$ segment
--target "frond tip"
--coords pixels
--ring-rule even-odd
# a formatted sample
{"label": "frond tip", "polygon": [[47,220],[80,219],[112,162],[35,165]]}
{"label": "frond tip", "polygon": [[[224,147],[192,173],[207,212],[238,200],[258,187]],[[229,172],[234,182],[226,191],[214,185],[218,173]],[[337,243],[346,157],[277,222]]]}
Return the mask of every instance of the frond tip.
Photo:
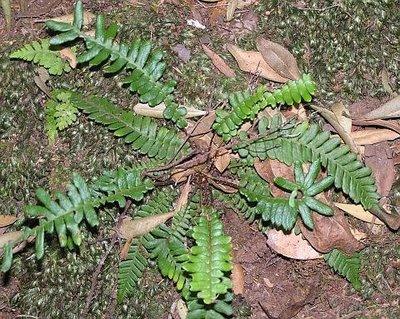
{"label": "frond tip", "polygon": [[197,293],[198,298],[202,299],[206,305],[215,302],[219,294],[225,294],[231,287],[230,279],[225,274],[232,269],[231,258],[231,252],[232,248],[231,243],[231,238],[223,233],[223,226],[219,218],[219,214],[212,211],[200,217],[197,226],[194,227],[192,235],[196,242],[196,245],[192,247],[189,257],[189,261],[183,265],[183,268],[191,274],[190,290]]}
{"label": "frond tip", "polygon": [[13,59],[21,59],[27,61],[32,62],[46,68],[51,75],[60,75],[64,72],[69,72],[71,68],[68,62],[62,59],[60,52],[56,50],[52,50],[49,39],[44,39],[40,41],[35,41],[31,43],[26,45],[18,50],[11,53],[9,57]]}

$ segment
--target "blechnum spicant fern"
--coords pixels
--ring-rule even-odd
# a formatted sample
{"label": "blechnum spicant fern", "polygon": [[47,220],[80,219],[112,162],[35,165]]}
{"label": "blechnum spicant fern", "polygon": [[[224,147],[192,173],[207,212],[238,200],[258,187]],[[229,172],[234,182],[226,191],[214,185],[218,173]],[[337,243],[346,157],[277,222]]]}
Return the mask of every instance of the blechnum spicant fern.
{"label": "blechnum spicant fern", "polygon": [[[118,301],[128,298],[139,284],[142,276],[152,260],[163,276],[173,281],[187,304],[190,319],[206,318],[215,319],[232,317],[232,284],[229,278],[233,260],[231,238],[224,233],[221,217],[228,207],[251,222],[257,222],[262,232],[274,227],[290,233],[300,222],[311,231],[315,226],[315,213],[330,218],[334,213],[329,202],[315,197],[334,186],[348,196],[349,200],[362,205],[395,229],[399,227],[397,216],[388,215],[381,209],[372,173],[340,139],[323,130],[316,124],[283,119],[280,113],[272,117],[261,116],[260,112],[267,107],[277,107],[311,101],[317,88],[310,75],[304,74],[300,79],[289,82],[273,92],[268,92],[263,84],[253,92],[234,93],[230,98],[231,109],[217,111],[213,129],[216,134],[229,143],[221,146],[239,155],[223,174],[211,168],[216,153],[211,146],[200,150],[192,149],[196,144],[186,133],[173,128],[157,124],[155,120],[121,108],[100,96],[85,96],[73,90],[54,90],[46,104],[46,129],[50,139],[54,140],[58,132],[73,124],[79,111],[89,119],[103,126],[130,145],[132,151],[143,156],[138,165],[116,168],[91,181],[85,181],[81,175],[75,173],[66,192],[50,193],[43,189],[36,190],[38,204],[27,206],[25,210],[26,226],[2,247],[3,255],[2,271],[6,272],[12,267],[13,247],[24,241],[34,242],[36,257],[41,260],[46,252],[45,240],[53,235],[57,236],[61,247],[72,249],[82,244],[82,227],[86,224],[92,227],[99,227],[99,215],[105,205],[127,206],[127,201],[134,203],[133,222],[169,213],[170,219],[153,227],[146,233],[132,238],[128,253],[119,265],[118,286]],[[160,82],[167,65],[162,61],[163,53],[153,49],[148,41],[138,40],[130,45],[115,41],[118,28],[113,24],[105,28],[103,16],[97,17],[95,37],[88,35],[82,30],[83,12],[82,3],[77,1],[73,23],[49,21],[45,25],[57,35],[40,46],[36,43],[12,54],[11,58],[19,58],[49,66],[43,57],[29,51],[49,50],[49,46],[72,46],[82,39],[86,47],[78,57],[78,63],[101,67],[108,74],[127,72],[125,83],[145,103],[154,106],[163,102],[166,106],[164,115],[180,129],[186,126],[185,110],[174,101],[175,81]],[[358,255],[348,256],[343,252],[334,250],[325,255],[326,262],[337,272],[347,278],[357,290],[360,286]],[[278,176],[270,183],[287,193],[279,197],[273,195],[272,186],[258,174],[253,165],[256,159],[262,161],[274,159],[293,167],[294,180]],[[185,203],[177,211],[174,205],[180,195],[168,185],[178,183],[175,174],[180,169],[188,173],[192,188]],[[238,132],[245,121],[257,121],[257,128],[246,132]],[[230,191],[226,193],[215,187],[217,181],[229,181]]]}

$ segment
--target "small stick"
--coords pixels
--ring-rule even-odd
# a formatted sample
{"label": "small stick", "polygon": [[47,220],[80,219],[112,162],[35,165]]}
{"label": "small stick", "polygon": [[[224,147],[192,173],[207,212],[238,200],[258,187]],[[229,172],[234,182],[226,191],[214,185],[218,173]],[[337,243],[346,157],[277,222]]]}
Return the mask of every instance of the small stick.
{"label": "small stick", "polygon": [[[91,287],[86,299],[85,307],[82,312],[82,317],[85,318],[87,317],[91,303],[95,296],[95,292],[98,284],[98,277],[103,267],[106,260],[114,246],[117,242],[118,238],[118,233],[116,230],[111,239],[110,245],[108,249],[104,252],[99,262],[91,279]],[[127,200],[123,212],[119,215],[116,227],[117,229],[121,226],[123,219],[126,215],[132,203],[132,200]]]}

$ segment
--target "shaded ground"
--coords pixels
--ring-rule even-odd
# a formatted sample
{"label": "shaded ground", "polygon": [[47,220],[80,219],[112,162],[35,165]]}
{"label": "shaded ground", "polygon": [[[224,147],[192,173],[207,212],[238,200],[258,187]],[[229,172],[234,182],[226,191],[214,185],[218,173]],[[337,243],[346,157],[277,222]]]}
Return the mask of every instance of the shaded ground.
{"label": "shaded ground", "polygon": [[[104,12],[109,20],[121,23],[122,35],[126,41],[140,35],[150,39],[169,53],[167,60],[171,67],[166,77],[179,78],[178,93],[182,103],[209,108],[224,100],[229,93],[260,81],[237,70],[237,78],[226,79],[216,71],[201,49],[200,42],[206,42],[234,67],[233,59],[224,48],[225,43],[234,42],[247,49],[254,49],[255,38],[260,35],[283,44],[296,54],[304,71],[311,72],[320,87],[319,99],[327,101],[342,99],[347,104],[371,95],[382,99],[385,95],[380,74],[384,70],[388,73],[391,86],[398,89],[400,84],[399,35],[400,5],[394,1],[341,1],[342,7],[322,1],[263,1],[240,12],[232,22],[225,23],[218,4],[207,5],[195,2],[152,3],[131,1],[83,1],[93,13]],[[73,1],[34,1],[24,9],[21,1],[13,3],[16,17],[13,28],[8,34],[4,28],[4,20],[0,18],[0,40],[3,44],[0,50],[0,192],[1,205],[6,213],[20,213],[24,204],[33,200],[34,189],[39,186],[62,189],[74,170],[88,178],[116,165],[135,160],[127,146],[116,140],[103,129],[81,118],[78,123],[61,134],[57,143],[50,148],[43,132],[43,96],[32,80],[33,66],[20,62],[8,60],[7,53],[28,41],[44,36],[43,25],[33,20],[69,13]],[[271,252],[263,235],[230,213],[225,218],[227,232],[233,237],[236,262],[243,266],[245,273],[245,295],[236,301],[238,318],[269,318],[284,318],[299,311],[296,318],[400,318],[399,298],[400,256],[399,236],[385,230],[373,231],[364,225],[364,231],[370,234],[371,246],[363,252],[363,290],[360,294],[353,292],[346,281],[335,275],[320,261],[301,262],[284,259]],[[54,244],[40,265],[31,256],[34,250],[28,249],[18,257],[11,278],[4,278],[0,293],[0,316],[23,314],[47,318],[78,318],[90,287],[90,278],[103,251],[107,248],[116,210],[104,213],[100,231],[86,232],[84,243],[78,253],[62,252]],[[172,303],[177,297],[172,286],[162,279],[154,270],[140,284],[137,294],[116,309],[114,316],[121,318],[166,318]],[[127,90],[121,90],[116,80],[104,78],[100,72],[72,72],[61,79],[52,78],[50,85],[56,87],[63,85],[88,93],[104,94],[122,107],[130,107],[135,101]],[[93,306],[93,318],[106,318],[116,280],[117,254],[109,258],[99,281],[99,291]],[[178,44],[184,45],[191,55],[189,61],[183,62],[172,49]],[[186,26],[189,18],[197,19],[209,28],[204,31]]]}

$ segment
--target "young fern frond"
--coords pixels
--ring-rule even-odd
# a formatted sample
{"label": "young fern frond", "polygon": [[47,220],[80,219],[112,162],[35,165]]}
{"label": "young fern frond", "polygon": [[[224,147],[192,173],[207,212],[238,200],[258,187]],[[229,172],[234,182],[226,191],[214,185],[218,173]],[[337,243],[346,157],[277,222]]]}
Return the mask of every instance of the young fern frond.
{"label": "young fern frond", "polygon": [[48,137],[50,144],[54,143],[59,131],[64,129],[71,125],[76,121],[77,117],[78,110],[70,101],[71,94],[67,91],[63,90],[54,90],[51,94],[52,98],[48,99],[45,104],[45,116],[46,120],[45,125],[45,130]]}
{"label": "young fern frond", "polygon": [[77,58],[78,63],[88,63],[92,66],[104,66],[105,73],[110,74],[115,74],[125,70],[131,73],[123,82],[128,85],[131,91],[137,92],[142,103],[147,103],[151,106],[155,106],[163,102],[166,104],[165,118],[172,120],[181,128],[185,127],[187,123],[184,117],[187,113],[186,109],[175,103],[172,94],[176,84],[175,80],[171,80],[166,83],[160,82],[166,67],[165,62],[162,61],[164,54],[161,50],[152,51],[152,45],[149,41],[137,40],[131,44],[118,43],[114,41],[118,31],[117,25],[113,24],[106,29],[103,16],[99,15],[96,21],[95,36],[86,35],[82,30],[83,10],[82,2],[78,1],[75,7],[74,16],[74,22],[71,24],[53,21],[47,21],[46,26],[50,29],[59,33],[49,41],[50,43],[56,45],[64,44],[80,38],[84,40],[87,50]]}
{"label": "young fern frond", "polygon": [[118,283],[117,300],[120,302],[133,293],[136,287],[136,283],[142,276],[143,272],[148,265],[148,261],[146,257],[139,251],[139,246],[135,240],[131,245],[126,259],[121,261],[119,265],[118,279]]}
{"label": "young fern frond", "polygon": [[197,297],[203,300],[205,304],[209,304],[214,303],[219,295],[224,294],[231,288],[231,283],[229,278],[226,274],[232,269],[231,258],[232,260],[231,252],[232,248],[231,243],[231,238],[223,233],[223,226],[219,218],[219,214],[214,211],[207,211],[198,219],[198,224],[194,227],[192,237],[196,240],[196,245],[191,248],[188,262],[183,265],[183,268],[190,273],[191,277],[190,286],[190,291],[197,292]]}
{"label": "young fern frond", "polygon": [[362,285],[360,277],[360,272],[361,262],[359,254],[355,254],[352,256],[348,256],[338,249],[335,249],[328,253],[323,256],[325,260],[334,270],[336,272],[347,279],[352,285],[356,290],[360,290]]}
{"label": "young fern frond", "polygon": [[304,122],[285,135],[272,138],[267,137],[263,137],[249,144],[238,145],[235,149],[242,157],[257,157],[263,160],[267,158],[276,159],[288,165],[292,165],[295,161],[308,162],[320,160],[322,166],[326,167],[328,175],[334,177],[334,184],[337,188],[341,188],[355,203],[361,203],[366,210],[380,210],[378,202],[379,199],[371,169],[367,167],[357,159],[357,155],[351,152],[349,147],[341,142],[339,137],[333,137],[328,131],[322,131],[317,124],[313,124],[309,125]]}
{"label": "young fern frond", "polygon": [[243,123],[247,120],[251,120],[255,118],[259,112],[268,106],[275,107],[279,104],[293,105],[302,101],[310,102],[316,90],[315,84],[309,75],[305,74],[298,80],[294,81],[290,81],[281,88],[269,93],[265,86],[259,86],[253,94],[246,92],[240,92],[231,95],[229,101],[232,109],[228,111],[218,110],[216,112],[217,117],[213,127],[218,134],[222,136],[226,142],[238,134],[238,130]]}
{"label": "young fern frond", "polygon": [[9,57],[13,59],[21,59],[27,61],[32,62],[46,68],[51,75],[60,75],[64,72],[69,72],[71,68],[68,62],[62,59],[60,52],[56,50],[52,50],[50,44],[50,39],[44,39],[40,41],[35,41],[11,53]]}
{"label": "young fern frond", "polygon": [[[98,123],[105,125],[109,130],[113,131],[115,136],[124,138],[125,142],[131,144],[133,148],[143,155],[160,160],[168,160],[172,158],[176,155],[176,150],[180,148],[184,141],[178,135],[176,131],[165,127],[158,127],[155,121],[149,117],[140,116],[132,112],[121,109],[116,106],[106,99],[94,96],[85,97],[75,92],[71,92],[71,102],[78,108],[88,115],[88,117]],[[189,151],[186,144],[182,149],[183,154]]]}

